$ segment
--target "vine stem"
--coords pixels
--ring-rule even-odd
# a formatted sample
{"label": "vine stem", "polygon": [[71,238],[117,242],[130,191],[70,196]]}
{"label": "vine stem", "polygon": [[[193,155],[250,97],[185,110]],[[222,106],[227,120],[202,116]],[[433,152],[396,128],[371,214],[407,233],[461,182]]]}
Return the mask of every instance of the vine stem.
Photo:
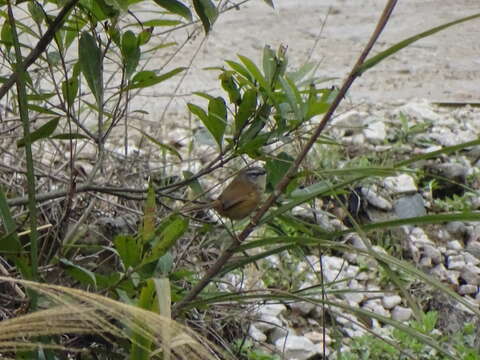
{"label": "vine stem", "polygon": [[234,241],[222,254],[218,259],[207,271],[203,277],[190,291],[182,300],[175,304],[173,311],[173,315],[178,315],[180,311],[186,308],[212,280],[220,271],[236,251],[241,244],[252,232],[256,227],[261,218],[277,200],[294,176],[303,161],[317,140],[351,86],[355,80],[360,74],[359,70],[385,27],[398,0],[389,0],[385,7],[376,27],[369,40],[332,103],[312,135],[295,160],[292,165],[277,185],[272,195],[268,198],[264,204],[255,214],[248,225],[244,229],[234,240]]}

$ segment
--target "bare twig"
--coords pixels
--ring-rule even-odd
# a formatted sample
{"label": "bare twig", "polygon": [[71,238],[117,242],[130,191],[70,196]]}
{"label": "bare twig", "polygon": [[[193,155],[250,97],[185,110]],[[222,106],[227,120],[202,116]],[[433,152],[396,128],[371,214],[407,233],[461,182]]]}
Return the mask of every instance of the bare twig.
{"label": "bare twig", "polygon": [[17,81],[18,73],[26,71],[30,65],[32,65],[38,57],[42,54],[53,39],[55,34],[61,27],[66,17],[72,8],[77,4],[79,0],[70,0],[62,9],[58,14],[54,20],[45,33],[39,41],[36,46],[29,54],[25,59],[22,64],[17,67],[15,72],[10,75],[10,76],[3,84],[0,88],[0,100],[6,94],[15,83]]}
{"label": "bare twig", "polygon": [[317,140],[323,130],[348,91],[354,81],[359,75],[357,70],[363,64],[376,41],[383,30],[398,0],[389,0],[385,7],[383,12],[371,37],[350,73],[340,89],[332,104],[315,130],[315,131],[280,182],[278,183],[274,192],[257,212],[249,223],[231,245],[224,252],[203,277],[182,300],[175,305],[173,314],[177,314],[188,305],[190,301],[194,300],[198,295],[213,279],[232,256],[241,244],[251,233],[255,228],[261,218],[275,202],[294,176],[300,165]]}

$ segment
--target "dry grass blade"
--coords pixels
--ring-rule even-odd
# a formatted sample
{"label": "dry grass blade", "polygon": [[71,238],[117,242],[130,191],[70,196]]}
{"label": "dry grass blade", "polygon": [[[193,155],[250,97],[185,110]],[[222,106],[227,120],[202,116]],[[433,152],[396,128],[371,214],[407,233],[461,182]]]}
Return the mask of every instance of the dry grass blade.
{"label": "dry grass blade", "polygon": [[[5,277],[0,277],[0,281],[13,283],[27,287],[37,292],[51,301],[52,307],[48,309],[39,311],[0,322],[0,353],[14,351],[34,349],[40,346],[54,350],[66,350],[71,352],[82,351],[77,348],[64,347],[58,344],[38,343],[38,336],[54,336],[66,334],[95,334],[112,343],[112,338],[125,339],[134,342],[139,335],[151,343],[152,347],[146,350],[161,354],[166,346],[176,359],[214,359],[213,345],[190,329],[172,320],[154,313],[101,296],[80,290]],[[168,339],[164,338],[164,333],[168,333]]]}

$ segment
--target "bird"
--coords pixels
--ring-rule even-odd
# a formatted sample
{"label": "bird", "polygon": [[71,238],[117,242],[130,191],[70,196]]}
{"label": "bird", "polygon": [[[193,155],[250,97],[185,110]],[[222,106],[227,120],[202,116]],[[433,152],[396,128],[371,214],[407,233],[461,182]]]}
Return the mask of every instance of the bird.
{"label": "bird", "polygon": [[265,189],[266,175],[266,171],[261,167],[251,167],[241,170],[237,176],[230,182],[217,199],[207,204],[190,209],[190,211],[197,211],[202,209],[213,208],[220,216],[225,217],[231,220],[239,220],[243,219],[252,213],[257,208],[261,201]]}

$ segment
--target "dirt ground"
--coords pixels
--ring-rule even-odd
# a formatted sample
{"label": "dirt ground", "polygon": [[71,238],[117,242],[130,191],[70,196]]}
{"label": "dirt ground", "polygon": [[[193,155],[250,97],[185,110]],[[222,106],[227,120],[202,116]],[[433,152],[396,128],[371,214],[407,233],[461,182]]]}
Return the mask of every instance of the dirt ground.
{"label": "dirt ground", "polygon": [[[319,76],[344,78],[355,61],[372,32],[385,4],[385,0],[274,0],[276,9],[272,10],[261,1],[257,0],[248,3],[239,11],[231,12],[220,18],[206,44],[198,65],[206,65],[213,60],[232,56],[232,50],[257,59],[264,44],[269,44],[276,48],[280,43],[288,45],[292,66],[303,64],[312,50],[311,61],[321,61]],[[373,101],[407,100],[416,97],[424,98],[434,101],[480,101],[480,18],[450,28],[420,41],[403,50],[370,71],[357,81],[349,93],[352,98]],[[438,25],[480,12],[480,2],[476,0],[447,1],[404,0],[399,2],[388,25],[373,52],[384,50],[397,42]],[[322,31],[322,25],[328,13],[328,17]]]}
{"label": "dirt ground", "polygon": [[[347,75],[369,38],[384,7],[385,0],[274,0],[275,9],[270,8],[261,0],[250,0],[238,8],[221,15],[207,38],[202,33],[186,44],[162,72],[181,66],[190,66],[189,70],[185,77],[178,76],[152,89],[146,89],[134,101],[132,106],[150,112],[142,119],[151,125],[166,124],[172,130],[183,124],[188,115],[187,102],[193,102],[204,105],[201,99],[190,94],[195,91],[202,91],[214,94],[219,89],[218,72],[202,70],[207,67],[224,65],[224,59],[236,59],[236,54],[242,54],[260,64],[263,47],[267,44],[276,49],[280,44],[287,45],[290,69],[298,68],[306,62],[321,62],[316,76],[337,78],[327,85],[339,85]],[[362,103],[392,106],[417,98],[435,102],[461,102],[480,103],[480,18],[454,26],[415,43],[379,64],[355,81],[347,97],[355,105]],[[480,2],[476,0],[447,1],[443,0],[403,0],[398,2],[391,19],[371,54],[375,54],[404,39],[439,25],[480,12]],[[192,31],[191,27],[166,35],[161,35],[162,29],[157,28],[154,33],[154,41],[160,42],[177,41],[180,45]],[[155,136],[162,138],[178,139],[178,135],[160,126]],[[167,57],[163,51],[160,57],[152,59],[149,68],[163,68]],[[148,17],[150,9],[144,9]]]}

